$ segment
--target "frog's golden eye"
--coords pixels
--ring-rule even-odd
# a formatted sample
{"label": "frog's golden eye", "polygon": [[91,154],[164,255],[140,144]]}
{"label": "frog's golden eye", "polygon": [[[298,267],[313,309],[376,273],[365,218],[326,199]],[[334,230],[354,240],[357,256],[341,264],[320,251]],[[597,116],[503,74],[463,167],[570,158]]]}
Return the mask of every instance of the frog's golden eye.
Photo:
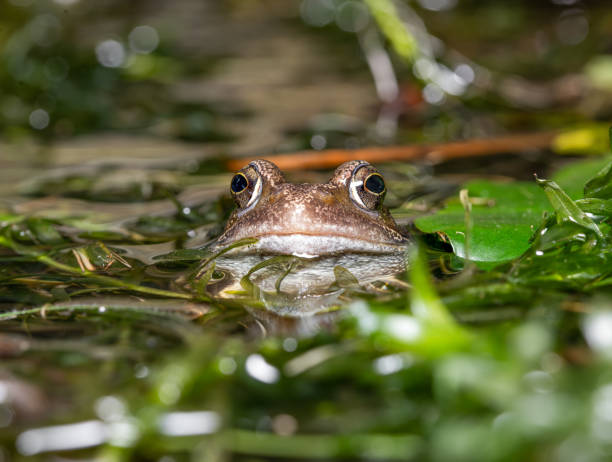
{"label": "frog's golden eye", "polygon": [[230,185],[230,190],[235,201],[239,208],[240,213],[248,210],[256,204],[260,197],[262,192],[262,176],[253,165],[248,165],[233,176]]}
{"label": "frog's golden eye", "polygon": [[382,205],[386,191],[386,187],[385,182],[382,176],[373,166],[366,162],[362,162],[355,167],[351,176],[349,186],[349,195],[355,204],[366,210],[375,211],[379,209]]}
{"label": "frog's golden eye", "polygon": [[364,189],[368,192],[376,195],[380,195],[385,193],[386,189],[385,183],[383,178],[380,174],[375,172],[368,175],[365,180],[363,184],[364,185]]}
{"label": "frog's golden eye", "polygon": [[239,173],[235,174],[232,179],[230,187],[231,191],[235,194],[239,194],[243,192],[247,189],[249,185],[249,181],[247,177],[243,173],[239,172]]}
{"label": "frog's golden eye", "polygon": [[235,174],[232,178],[230,185],[230,190],[235,201],[238,207],[237,211],[238,215],[245,213],[255,207],[260,199],[265,188],[273,188],[285,182],[283,175],[276,165],[266,160],[254,160]]}

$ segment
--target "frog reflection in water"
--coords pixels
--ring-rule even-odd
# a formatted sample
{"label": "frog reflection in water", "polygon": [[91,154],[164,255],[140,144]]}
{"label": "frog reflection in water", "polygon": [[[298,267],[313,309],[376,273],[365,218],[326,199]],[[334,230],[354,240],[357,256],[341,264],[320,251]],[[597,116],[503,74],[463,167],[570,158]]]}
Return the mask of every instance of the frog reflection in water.
{"label": "frog reflection in water", "polygon": [[[291,255],[297,257],[292,262],[291,271],[271,265],[249,275],[251,281],[264,290],[274,290],[280,287],[283,292],[294,296],[294,302],[309,295],[321,296],[328,292],[337,295],[338,266],[348,270],[360,284],[390,276],[404,270],[404,253],[409,240],[401,231],[383,204],[386,188],[383,177],[372,165],[364,161],[349,161],[339,166],[326,184],[292,184],[286,182],[282,173],[272,162],[256,159],[234,175],[230,188],[237,207],[230,217],[224,231],[211,249],[216,251],[246,238],[257,238],[256,243],[236,248],[216,260],[217,268],[226,271],[237,278],[244,276],[250,268],[273,255]],[[305,311],[302,303],[293,304],[294,311],[284,306],[283,312],[311,312],[318,307],[311,305]],[[282,275],[282,285],[277,283]]]}

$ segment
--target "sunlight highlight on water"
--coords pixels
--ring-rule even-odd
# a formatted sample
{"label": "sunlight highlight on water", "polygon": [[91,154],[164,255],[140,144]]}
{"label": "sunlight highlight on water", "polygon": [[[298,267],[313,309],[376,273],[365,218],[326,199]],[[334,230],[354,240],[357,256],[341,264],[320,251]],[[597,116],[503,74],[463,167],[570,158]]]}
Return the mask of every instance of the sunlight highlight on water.
{"label": "sunlight highlight on water", "polygon": [[98,417],[105,421],[117,421],[124,417],[126,410],[124,402],[116,397],[112,396],[103,396],[97,400],[94,407]]}
{"label": "sunlight highlight on water", "polygon": [[221,427],[221,419],[218,413],[211,411],[193,411],[189,412],[174,412],[163,415],[160,419],[158,425],[162,434],[169,436],[183,436],[209,434],[216,432]]}
{"label": "sunlight highlight on water", "polygon": [[259,354],[252,354],[247,359],[245,365],[247,373],[256,380],[270,384],[277,382],[280,377],[280,373],[277,368],[271,365]]}
{"label": "sunlight highlight on water", "polygon": [[40,428],[28,430],[20,434],[15,442],[18,450],[22,455],[29,456],[44,452],[62,450],[66,450],[89,447],[99,445],[106,441],[107,435],[106,425],[102,422],[98,420],[92,420],[78,423]]}
{"label": "sunlight highlight on water", "polygon": [[[27,430],[20,434],[16,441],[17,450],[24,456],[30,456],[46,452],[72,450],[97,446],[108,442],[114,446],[121,447],[130,447],[134,445],[140,436],[138,421],[132,418],[122,417],[111,422],[103,422],[99,420],[93,420],[64,425],[51,426]],[[168,436],[184,436],[210,434],[215,432],[221,427],[221,417],[215,411],[185,411],[183,412],[172,412],[164,414],[158,419],[158,429],[161,434]],[[105,397],[98,403],[97,407],[104,407],[112,404],[105,404],[117,399],[112,397]],[[112,407],[118,404],[113,401]]]}
{"label": "sunlight highlight on water", "polygon": [[422,334],[422,328],[420,323],[415,318],[404,315],[390,315],[385,321],[383,328],[386,333],[400,340],[409,342],[417,340]]}
{"label": "sunlight highlight on water", "polygon": [[381,375],[387,375],[392,374],[399,371],[405,367],[404,359],[401,355],[397,354],[388,355],[377,358],[374,362],[374,368],[377,373]]}
{"label": "sunlight highlight on water", "polygon": [[612,312],[608,311],[601,311],[592,313],[585,317],[583,324],[583,331],[588,344],[594,350],[603,353],[612,354]]}

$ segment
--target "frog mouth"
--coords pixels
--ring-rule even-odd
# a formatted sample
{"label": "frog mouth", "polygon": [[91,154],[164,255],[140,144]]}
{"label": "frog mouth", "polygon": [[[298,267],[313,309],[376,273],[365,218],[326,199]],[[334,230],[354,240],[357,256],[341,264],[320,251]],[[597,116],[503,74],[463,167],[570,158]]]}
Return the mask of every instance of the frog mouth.
{"label": "frog mouth", "polygon": [[[391,242],[374,242],[357,237],[321,235],[301,233],[293,233],[291,234],[268,234],[256,237],[258,242],[237,248],[230,253],[249,253],[293,255],[304,258],[314,258],[326,255],[352,253],[383,254],[404,252],[410,241],[406,238]],[[216,244],[222,246],[222,242]]]}

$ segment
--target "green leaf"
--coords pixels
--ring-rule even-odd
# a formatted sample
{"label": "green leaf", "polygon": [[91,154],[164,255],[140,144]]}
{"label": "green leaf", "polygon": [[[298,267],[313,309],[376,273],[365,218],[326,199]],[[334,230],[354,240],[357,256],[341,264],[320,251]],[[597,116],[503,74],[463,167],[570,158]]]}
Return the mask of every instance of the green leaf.
{"label": "green leaf", "polygon": [[605,279],[612,273],[612,253],[608,242],[604,239],[596,240],[592,234],[586,233],[583,226],[568,220],[559,223],[549,220],[549,227],[544,226],[536,235],[531,249],[524,257],[513,266],[511,281],[524,286],[535,287],[539,290],[569,288],[583,292],[591,290],[596,284],[606,285]]}
{"label": "green leaf", "polygon": [[557,215],[557,222],[560,223],[567,221],[572,222],[592,231],[600,237],[604,237],[597,225],[554,181],[541,179],[536,177],[537,184],[543,188]]}
{"label": "green leaf", "polygon": [[411,289],[409,294],[411,315],[395,310],[390,310],[387,303],[373,303],[369,305],[362,301],[351,304],[351,312],[357,322],[358,329],[365,335],[371,335],[380,351],[386,350],[416,353],[424,358],[435,358],[464,348],[472,344],[473,337],[470,331],[458,324],[441,300],[433,283],[424,249],[420,246],[413,254],[411,259],[410,270]]}
{"label": "green leaf", "polygon": [[359,286],[359,280],[347,269],[341,266],[335,266],[333,271],[336,279],[336,283],[339,287],[346,288],[354,288]]}
{"label": "green leaf", "polygon": [[206,249],[179,249],[162,255],[158,255],[153,257],[154,260],[169,261],[198,261],[211,256],[212,253]]}
{"label": "green leaf", "polygon": [[215,264],[214,260],[210,265],[199,277],[194,279],[192,285],[195,291],[201,296],[207,296],[206,292],[206,288],[214,273],[216,264]]}
{"label": "green leaf", "polygon": [[222,434],[222,443],[230,451],[238,453],[257,455],[282,459],[336,460],[345,459],[406,460],[416,459],[420,453],[422,442],[419,436],[408,434],[318,434],[280,435],[259,431],[255,432],[242,429],[232,429]]}
{"label": "green leaf", "polygon": [[[254,273],[264,268],[274,265],[280,265],[290,269],[294,263],[300,260],[300,258],[292,255],[278,255],[272,257],[257,264],[250,268],[246,275],[241,278],[240,285],[247,291],[252,292],[255,298],[259,298],[259,289],[250,279]],[[277,285],[277,291],[280,287],[281,280]],[[283,278],[288,274],[286,273],[281,277]]]}
{"label": "green leaf", "polygon": [[607,200],[594,198],[589,198],[585,199],[581,199],[576,201],[576,203],[584,212],[593,214],[594,215],[598,215],[612,217],[612,199]]}
{"label": "green leaf", "polygon": [[608,156],[593,159],[591,158],[579,161],[574,161],[559,169],[553,174],[551,179],[557,183],[572,199],[582,199],[584,196],[584,185],[601,171],[607,165],[611,162],[612,158]]}
{"label": "green leaf", "polygon": [[412,284],[412,289],[410,293],[410,305],[414,316],[422,320],[438,326],[455,327],[456,323],[442,302],[435,289],[429,272],[427,259],[424,249],[419,246],[412,258],[412,262],[410,270],[410,276]]}
{"label": "green leaf", "polygon": [[[552,209],[544,194],[535,184],[522,182],[506,183],[483,181],[474,181],[465,185],[472,203],[472,227],[469,245],[470,259],[480,267],[486,269],[519,256],[529,247],[529,241],[535,229],[540,223],[544,213]],[[445,208],[432,215],[417,219],[415,223],[418,229],[426,233],[440,233],[452,247],[455,254],[464,259],[466,233],[464,208],[457,197],[448,200]]]}
{"label": "green leaf", "polygon": [[29,229],[38,241],[43,244],[52,245],[62,244],[63,240],[61,235],[55,228],[53,222],[45,219],[33,217],[26,220],[27,225]]}
{"label": "green leaf", "polygon": [[596,174],[597,175],[587,182],[584,188],[584,196],[587,197],[605,199],[612,199],[612,160],[607,165]]}

